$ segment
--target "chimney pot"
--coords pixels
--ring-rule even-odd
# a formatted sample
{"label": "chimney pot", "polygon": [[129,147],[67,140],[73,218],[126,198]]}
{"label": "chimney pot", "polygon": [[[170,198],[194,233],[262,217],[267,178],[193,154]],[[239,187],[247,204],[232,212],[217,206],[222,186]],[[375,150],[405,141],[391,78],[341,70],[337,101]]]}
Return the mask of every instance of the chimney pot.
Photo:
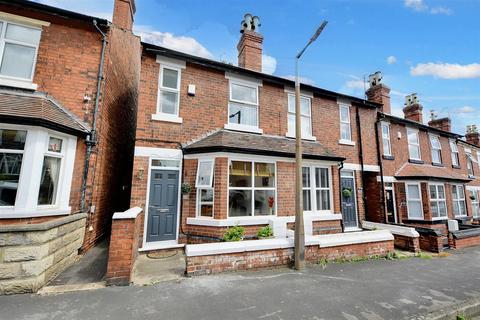
{"label": "chimney pot", "polygon": [[406,105],[403,110],[405,119],[411,120],[416,122],[423,123],[423,107],[420,103],[418,97],[416,93],[413,93],[413,94],[406,96],[406,101],[405,105]]}
{"label": "chimney pot", "polygon": [[255,71],[262,72],[262,58],[263,36],[259,33],[260,21],[258,17],[250,14],[246,14],[241,24],[242,27],[241,32],[241,37],[237,46],[238,52],[238,65],[243,68],[249,69]]}
{"label": "chimney pot", "polygon": [[467,131],[465,137],[467,142],[477,146],[480,147],[480,134],[477,129],[477,126],[475,125],[468,125],[467,127]]}
{"label": "chimney pot", "polygon": [[369,76],[369,88],[366,93],[368,101],[371,101],[377,103],[382,104],[381,112],[388,114],[391,114],[390,89],[390,88],[382,83],[383,76],[381,72],[377,71]]}

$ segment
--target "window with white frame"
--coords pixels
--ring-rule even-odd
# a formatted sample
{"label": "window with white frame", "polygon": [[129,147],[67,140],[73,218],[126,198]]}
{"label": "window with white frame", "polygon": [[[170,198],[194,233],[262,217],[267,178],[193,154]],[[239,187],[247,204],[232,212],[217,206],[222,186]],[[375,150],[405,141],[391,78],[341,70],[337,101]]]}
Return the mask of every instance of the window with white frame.
{"label": "window with white frame", "polygon": [[162,65],[160,69],[160,73],[159,90],[158,99],[157,114],[162,114],[164,115],[178,117],[179,113],[180,82],[181,80],[181,69]]}
{"label": "window with white frame", "polygon": [[480,218],[480,191],[476,190],[471,190],[469,191],[472,205],[472,213],[474,218]]}
{"label": "window with white frame", "polygon": [[465,192],[463,185],[452,185],[452,194],[453,208],[453,212],[455,217],[461,217],[466,216]]}
{"label": "window with white frame", "polygon": [[248,161],[239,161],[231,160],[229,166],[229,217],[276,215],[276,163]]}
{"label": "window with white frame", "polygon": [[382,135],[383,155],[388,156],[392,156],[391,146],[390,133],[390,127],[389,123],[382,122],[381,126],[382,134]]}
{"label": "window with white frame", "polygon": [[252,127],[258,127],[258,86],[244,82],[238,82],[231,79],[230,82],[230,96],[228,108],[228,123],[231,124]]}
{"label": "window with white frame", "polygon": [[418,130],[410,129],[412,128],[407,128],[407,138],[408,142],[409,158],[413,160],[421,160],[420,144],[419,139],[419,134]]}
{"label": "window with white frame", "polygon": [[340,116],[340,135],[341,141],[344,141],[351,142],[352,138],[351,130],[350,115],[350,106],[345,104],[339,104]]}
{"label": "window with white frame", "polygon": [[421,195],[421,190],[420,183],[406,183],[406,191],[407,205],[408,219],[423,219],[424,215],[423,214],[423,209]]}
{"label": "window with white frame", "polygon": [[430,207],[433,219],[447,218],[447,210],[446,203],[445,186],[442,184],[429,184],[430,203]]}
{"label": "window with white frame", "polygon": [[23,80],[32,81],[34,72],[38,48],[41,35],[41,29],[0,20],[0,55],[1,59],[0,68],[0,76],[16,80]]}
{"label": "window with white frame", "polygon": [[306,212],[310,212],[314,211],[318,212],[331,210],[331,201],[332,191],[330,169],[326,167],[309,166],[309,167],[302,167],[303,195],[303,210]]}
{"label": "window with white frame", "polygon": [[441,148],[441,144],[438,136],[430,135],[431,153],[432,158],[432,162],[436,164],[440,164],[442,163]]}
{"label": "window with white frame", "polygon": [[199,160],[198,163],[196,183],[197,193],[197,216],[202,217],[206,217],[213,218],[214,210],[214,189],[213,185],[214,175],[214,160]]}
{"label": "window with white frame", "polygon": [[[312,138],[312,130],[311,107],[311,98],[309,97],[301,96],[300,100],[301,112],[301,120],[302,138]],[[295,136],[296,132],[296,117],[295,98],[295,94],[288,94],[288,131],[287,135],[291,136]]]}
{"label": "window with white frame", "polygon": [[458,147],[455,141],[454,140],[450,140],[449,143],[450,143],[451,155],[452,165],[455,166],[459,166],[459,154]]}
{"label": "window with white frame", "polygon": [[68,214],[70,210],[69,201],[76,147],[76,137],[59,133],[40,127],[34,127],[0,124],[0,217],[16,218],[53,215],[58,214]]}
{"label": "window with white frame", "polygon": [[473,159],[471,153],[466,153],[466,159],[468,176],[470,177],[474,177]]}

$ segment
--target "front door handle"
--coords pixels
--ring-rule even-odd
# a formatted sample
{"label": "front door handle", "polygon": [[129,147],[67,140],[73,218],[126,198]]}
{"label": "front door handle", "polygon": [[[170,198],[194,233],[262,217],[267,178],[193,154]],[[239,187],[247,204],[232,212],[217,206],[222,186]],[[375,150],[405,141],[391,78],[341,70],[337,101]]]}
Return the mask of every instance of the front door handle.
{"label": "front door handle", "polygon": [[171,210],[167,209],[160,209],[157,211],[164,213],[164,212],[168,212]]}

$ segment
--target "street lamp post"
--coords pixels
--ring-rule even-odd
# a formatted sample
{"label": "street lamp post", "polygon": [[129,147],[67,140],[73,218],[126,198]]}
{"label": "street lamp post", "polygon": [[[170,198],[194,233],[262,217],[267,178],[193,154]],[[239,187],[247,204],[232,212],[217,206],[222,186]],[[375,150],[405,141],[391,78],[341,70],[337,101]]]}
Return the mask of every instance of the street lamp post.
{"label": "street lamp post", "polygon": [[327,24],[327,21],[323,21],[305,47],[297,54],[296,58],[295,73],[296,73],[295,80],[295,118],[296,154],[296,184],[295,209],[296,207],[295,216],[295,236],[294,261],[296,270],[302,270],[304,265],[305,255],[305,237],[304,230],[303,207],[302,175],[302,146],[301,115],[300,92],[299,69],[299,60],[309,45],[315,41],[321,33]]}

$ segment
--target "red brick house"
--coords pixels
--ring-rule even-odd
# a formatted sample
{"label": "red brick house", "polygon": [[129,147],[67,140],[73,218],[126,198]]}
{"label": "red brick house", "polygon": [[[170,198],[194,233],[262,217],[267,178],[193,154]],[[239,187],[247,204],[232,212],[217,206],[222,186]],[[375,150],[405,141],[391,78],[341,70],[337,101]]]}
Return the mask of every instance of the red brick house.
{"label": "red brick house", "polygon": [[423,107],[420,103],[416,94],[407,95],[403,118],[392,116],[390,108],[389,88],[382,83],[378,73],[371,76],[370,87],[367,93],[368,98],[383,105],[377,121],[378,153],[381,160],[381,173],[372,184],[369,193],[369,213],[368,220],[376,222],[413,226],[420,234],[420,246],[424,249],[432,251],[440,251],[448,245],[449,229],[447,220],[458,220],[462,229],[478,217],[478,190],[480,170],[478,163],[478,134],[474,128],[467,136],[467,140],[462,140],[462,135],[451,132],[451,120],[447,118],[438,119],[434,117],[424,125],[422,113]]}
{"label": "red brick house", "polygon": [[[142,53],[140,89],[136,132],[135,155],[132,182],[131,207],[138,206],[145,209],[145,219],[142,238],[141,251],[184,246],[185,243],[219,242],[229,226],[241,225],[246,227],[246,238],[254,238],[259,228],[275,221],[287,222],[291,228],[294,221],[294,157],[295,153],[294,126],[294,82],[260,72],[263,36],[258,32],[247,29],[242,31],[238,46],[238,67],[144,43]],[[306,219],[313,221],[312,234],[320,234],[359,230],[367,208],[363,186],[370,176],[376,178],[379,171],[375,139],[375,125],[378,103],[373,102],[302,84],[302,93],[304,206]]]}
{"label": "red brick house", "polygon": [[131,33],[135,8],[134,0],[116,0],[113,22],[28,1],[16,0],[1,0],[0,5],[0,261],[0,294],[36,290],[54,275],[74,261],[78,250],[85,251],[108,233],[113,212],[128,208],[129,203],[134,131],[140,66],[140,39]]}

